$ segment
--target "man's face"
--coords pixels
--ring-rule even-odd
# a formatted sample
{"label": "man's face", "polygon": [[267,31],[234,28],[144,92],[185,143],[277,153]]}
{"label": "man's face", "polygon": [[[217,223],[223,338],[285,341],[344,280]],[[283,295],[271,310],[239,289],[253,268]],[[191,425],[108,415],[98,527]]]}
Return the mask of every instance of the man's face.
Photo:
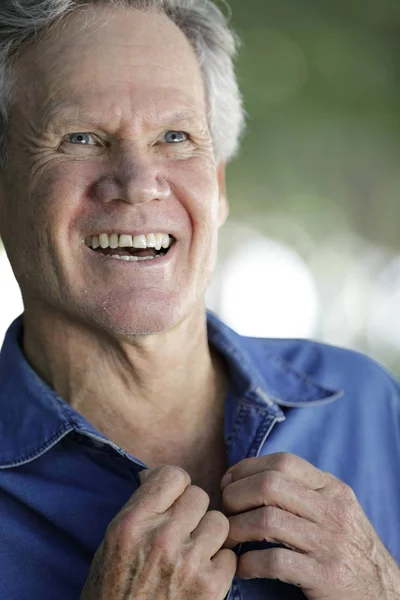
{"label": "man's face", "polygon": [[[13,106],[9,166],[1,178],[0,231],[27,306],[44,311],[54,311],[114,333],[154,333],[171,327],[201,304],[215,262],[218,227],[226,217],[223,177],[223,165],[217,166],[207,122],[205,87],[194,51],[182,32],[164,15],[154,12],[97,10],[77,13],[23,54],[17,65],[17,91]],[[155,250],[89,248],[83,240],[103,233],[118,235],[170,234],[173,243],[165,256],[144,260],[142,255],[154,256]],[[81,25],[93,16],[101,17],[86,30]]]}

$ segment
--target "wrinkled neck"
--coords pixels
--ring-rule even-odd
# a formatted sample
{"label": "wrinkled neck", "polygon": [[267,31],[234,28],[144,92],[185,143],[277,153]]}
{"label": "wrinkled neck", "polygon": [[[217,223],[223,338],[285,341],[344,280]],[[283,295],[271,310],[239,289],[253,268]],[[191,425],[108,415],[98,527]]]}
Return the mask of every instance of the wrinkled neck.
{"label": "wrinkled neck", "polygon": [[205,429],[213,427],[212,423],[223,419],[223,399],[226,393],[227,381],[224,364],[221,358],[208,347],[206,316],[203,308],[202,318],[187,319],[171,330],[154,335],[120,339],[109,334],[69,320],[63,316],[26,312],[24,320],[24,349],[27,357],[36,371],[59,395],[108,437],[125,448],[134,434],[138,440],[148,432],[156,430],[160,436],[167,435],[167,428],[175,438],[179,430],[182,434],[182,443],[189,442],[198,432],[200,422]]}

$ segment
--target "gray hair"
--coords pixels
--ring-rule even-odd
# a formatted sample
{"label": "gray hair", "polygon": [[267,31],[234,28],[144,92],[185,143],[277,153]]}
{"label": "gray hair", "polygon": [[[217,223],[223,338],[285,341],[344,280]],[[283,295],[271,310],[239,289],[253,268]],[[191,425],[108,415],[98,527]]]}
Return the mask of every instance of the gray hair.
{"label": "gray hair", "polygon": [[109,6],[119,8],[136,8],[142,10],[154,9],[162,11],[180,28],[190,41],[197,55],[206,85],[208,105],[208,120],[217,159],[229,162],[237,153],[241,134],[244,128],[245,115],[242,100],[234,70],[233,61],[237,52],[239,41],[235,34],[229,29],[227,19],[215,4],[210,0],[1,0],[0,13],[0,168],[5,168],[8,161],[8,150],[10,130],[10,118],[15,77],[13,73],[13,64],[21,51],[31,42],[37,40],[38,36],[56,25],[67,16],[77,10],[95,5]]}

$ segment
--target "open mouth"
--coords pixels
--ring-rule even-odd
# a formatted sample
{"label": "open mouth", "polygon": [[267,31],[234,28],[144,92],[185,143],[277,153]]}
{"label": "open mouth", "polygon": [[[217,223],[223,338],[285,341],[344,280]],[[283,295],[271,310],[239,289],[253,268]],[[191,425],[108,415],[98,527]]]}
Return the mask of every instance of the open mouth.
{"label": "open mouth", "polygon": [[111,234],[103,233],[98,235],[90,236],[85,239],[85,244],[93,251],[117,260],[134,261],[142,261],[153,260],[165,256],[176,240],[173,236],[162,233],[139,235],[134,236],[127,234]]}

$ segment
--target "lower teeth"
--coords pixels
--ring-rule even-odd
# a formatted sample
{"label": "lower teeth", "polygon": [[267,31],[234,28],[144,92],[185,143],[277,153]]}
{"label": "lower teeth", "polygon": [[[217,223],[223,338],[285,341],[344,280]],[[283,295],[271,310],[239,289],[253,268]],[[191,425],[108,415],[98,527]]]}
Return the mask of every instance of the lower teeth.
{"label": "lower teeth", "polygon": [[151,256],[140,257],[134,256],[127,256],[111,255],[110,258],[132,262],[142,261],[151,260],[164,256],[166,254],[159,254],[161,255]]}

